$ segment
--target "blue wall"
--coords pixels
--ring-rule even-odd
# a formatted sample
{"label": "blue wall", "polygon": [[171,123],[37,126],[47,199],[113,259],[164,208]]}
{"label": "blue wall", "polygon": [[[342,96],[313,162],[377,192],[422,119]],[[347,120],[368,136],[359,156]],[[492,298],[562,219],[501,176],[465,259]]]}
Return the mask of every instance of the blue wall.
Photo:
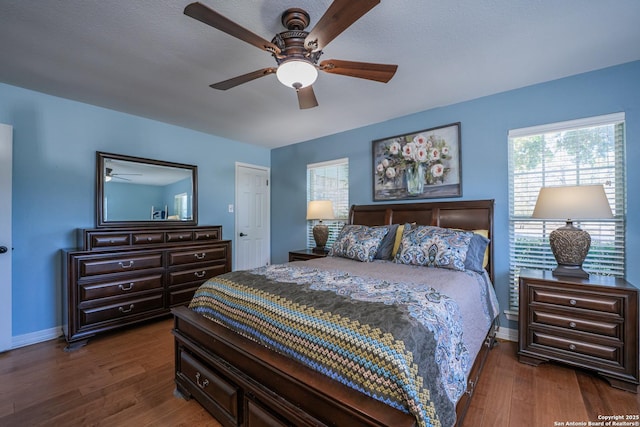
{"label": "blue wall", "polygon": [[[288,250],[306,247],[305,217],[306,207],[306,164],[345,157],[349,157],[350,204],[373,204],[372,188],[373,184],[372,145],[373,140],[461,121],[463,199],[495,199],[495,283],[502,310],[508,307],[508,150],[507,136],[508,130],[617,112],[626,112],[626,152],[628,197],[627,208],[627,280],[640,286],[640,215],[640,157],[640,61],[622,65],[431,110],[346,132],[273,150],[271,154],[272,180],[272,237],[272,262],[286,262]],[[517,327],[503,320],[502,324],[512,328]]]}
{"label": "blue wall", "polygon": [[234,215],[228,212],[227,205],[234,203],[235,161],[269,167],[269,149],[221,138],[150,120],[7,85],[0,84],[0,122],[14,127],[13,158],[12,215],[13,253],[12,268],[13,272],[12,289],[13,336],[46,330],[61,325],[60,304],[62,286],[60,249],[75,246],[75,229],[95,226],[95,175],[96,151],[100,151],[198,165],[199,225],[223,225],[223,238],[231,240],[234,235]]}

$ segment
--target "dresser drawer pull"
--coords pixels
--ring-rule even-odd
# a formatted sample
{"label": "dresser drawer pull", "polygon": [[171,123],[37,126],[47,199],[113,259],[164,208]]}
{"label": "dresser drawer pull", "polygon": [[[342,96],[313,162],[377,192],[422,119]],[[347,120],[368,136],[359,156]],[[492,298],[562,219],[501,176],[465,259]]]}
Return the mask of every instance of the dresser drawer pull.
{"label": "dresser drawer pull", "polygon": [[203,271],[199,272],[194,272],[194,275],[199,278],[201,278],[205,277],[206,273],[206,271]]}
{"label": "dresser drawer pull", "polygon": [[120,267],[124,269],[129,268],[130,268],[134,265],[134,261],[129,259],[128,264],[124,265],[126,264],[123,262],[119,262]]}
{"label": "dresser drawer pull", "polygon": [[126,286],[126,287],[122,284],[119,285],[119,289],[123,290],[124,291],[129,291],[133,289],[134,285],[133,281]]}
{"label": "dresser drawer pull", "polygon": [[196,374],[196,381],[198,386],[202,389],[203,389],[209,385],[209,381],[205,378],[201,383],[200,380],[201,375],[198,371]]}
{"label": "dresser drawer pull", "polygon": [[571,328],[575,328],[576,327],[576,323],[572,321],[572,322],[569,323],[569,327]]}
{"label": "dresser drawer pull", "polygon": [[574,299],[572,299],[569,301],[570,305],[575,306],[577,303],[578,302]]}
{"label": "dresser drawer pull", "polygon": [[147,241],[151,242],[153,240],[152,237],[147,237]]}
{"label": "dresser drawer pull", "polygon": [[132,311],[134,307],[134,304],[130,304],[128,309],[126,309],[121,306],[119,307],[119,311],[122,313],[128,313]]}
{"label": "dresser drawer pull", "polygon": [[573,351],[574,350],[576,350],[576,345],[572,344],[570,344],[569,347],[569,349]]}
{"label": "dresser drawer pull", "polygon": [[194,256],[196,259],[201,260],[206,258],[206,253],[202,252],[204,253],[197,254],[199,253],[195,253]]}

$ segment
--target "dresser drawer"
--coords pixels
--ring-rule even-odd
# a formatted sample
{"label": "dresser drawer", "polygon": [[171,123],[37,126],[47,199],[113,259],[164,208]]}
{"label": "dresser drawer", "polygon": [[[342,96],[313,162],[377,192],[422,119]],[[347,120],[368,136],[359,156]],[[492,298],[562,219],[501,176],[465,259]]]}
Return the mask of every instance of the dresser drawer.
{"label": "dresser drawer", "polygon": [[547,325],[556,326],[573,330],[587,332],[600,335],[622,339],[622,323],[599,321],[586,319],[576,316],[567,315],[547,312],[536,308],[532,308],[532,316],[533,314],[532,324],[537,325]]}
{"label": "dresser drawer", "polygon": [[182,349],[180,351],[180,366],[178,374],[181,378],[185,379],[188,387],[192,393],[196,393],[204,396],[206,400],[203,405],[209,409],[213,409],[211,413],[218,414],[222,412],[223,417],[233,421],[233,426],[238,417],[240,402],[240,391],[238,387],[217,374]]}
{"label": "dresser drawer", "polygon": [[164,296],[162,292],[142,298],[130,299],[119,303],[89,308],[80,308],[80,320],[82,325],[88,325],[115,320],[138,315],[158,310],[163,310],[164,302]]}
{"label": "dresser drawer", "polygon": [[131,240],[131,235],[128,233],[112,233],[106,234],[91,234],[91,247],[100,248],[120,246],[125,246],[130,245]]}
{"label": "dresser drawer", "polygon": [[151,275],[131,278],[125,280],[111,281],[92,283],[87,283],[79,285],[79,302],[82,302],[96,299],[133,294],[138,292],[163,288],[163,275],[160,273]]}
{"label": "dresser drawer", "polygon": [[544,346],[553,349],[562,350],[571,354],[581,356],[588,356],[618,364],[622,363],[622,348],[612,345],[599,344],[590,342],[583,341],[578,339],[571,339],[564,337],[533,330],[532,344],[533,343],[539,346]]}
{"label": "dresser drawer", "polygon": [[226,264],[214,264],[216,265],[211,265],[193,269],[169,272],[168,277],[168,282],[169,286],[179,285],[194,282],[202,283],[209,278],[222,274],[226,272]]}
{"label": "dresser drawer", "polygon": [[566,307],[586,309],[607,313],[622,315],[622,310],[623,302],[621,298],[611,295],[597,295],[575,291],[554,290],[546,288],[531,287],[532,293],[531,303],[540,303],[551,304]]}
{"label": "dresser drawer", "polygon": [[227,256],[226,245],[217,247],[202,249],[197,249],[185,251],[168,252],[168,265],[172,266],[212,261],[225,260]]}
{"label": "dresser drawer", "polygon": [[198,230],[194,231],[194,240],[197,241],[201,241],[220,240],[221,238],[220,231],[217,229],[210,229],[206,230]]}
{"label": "dresser drawer", "polygon": [[193,235],[192,231],[176,231],[174,232],[166,232],[167,242],[189,242],[193,240]]}
{"label": "dresser drawer", "polygon": [[118,273],[163,267],[162,258],[162,252],[140,255],[122,255],[111,257],[88,258],[80,260],[80,278],[104,274]]}
{"label": "dresser drawer", "polygon": [[164,243],[164,233],[160,232],[156,232],[154,233],[135,233],[132,235],[133,239],[133,245],[151,244]]}

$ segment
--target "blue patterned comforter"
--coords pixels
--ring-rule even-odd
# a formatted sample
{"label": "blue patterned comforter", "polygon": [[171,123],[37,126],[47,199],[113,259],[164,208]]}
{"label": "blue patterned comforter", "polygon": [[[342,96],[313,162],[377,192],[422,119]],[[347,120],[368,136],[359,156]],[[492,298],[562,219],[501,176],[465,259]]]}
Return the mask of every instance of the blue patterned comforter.
{"label": "blue patterned comforter", "polygon": [[[296,360],[350,387],[400,410],[413,414],[420,426],[451,426],[456,422],[455,404],[466,388],[466,376],[475,355],[471,355],[464,341],[460,308],[454,300],[426,284],[388,281],[383,279],[354,275],[344,271],[298,266],[294,264],[269,266],[249,271],[233,272],[210,279],[197,290],[189,308],[236,331],[247,337]],[[475,272],[455,276],[479,280],[480,276]]]}

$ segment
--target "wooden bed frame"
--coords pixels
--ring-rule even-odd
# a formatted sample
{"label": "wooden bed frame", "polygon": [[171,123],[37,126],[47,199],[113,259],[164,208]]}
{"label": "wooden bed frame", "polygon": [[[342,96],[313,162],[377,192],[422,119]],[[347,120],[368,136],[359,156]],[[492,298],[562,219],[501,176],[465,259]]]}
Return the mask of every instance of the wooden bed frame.
{"label": "wooden bed frame", "polygon": [[[261,426],[415,426],[415,418],[351,389],[296,362],[274,352],[184,307],[172,309],[175,319],[173,332],[175,339],[175,371],[176,395],[188,399],[193,397],[224,426],[248,427]],[[412,223],[470,230],[487,229],[491,240],[493,233],[493,200],[365,205],[351,207],[348,222],[352,224],[375,225]],[[458,425],[463,420],[488,353],[495,342],[496,324],[490,330],[470,372],[467,389],[456,406]],[[488,271],[493,282],[493,245],[490,243]]]}

